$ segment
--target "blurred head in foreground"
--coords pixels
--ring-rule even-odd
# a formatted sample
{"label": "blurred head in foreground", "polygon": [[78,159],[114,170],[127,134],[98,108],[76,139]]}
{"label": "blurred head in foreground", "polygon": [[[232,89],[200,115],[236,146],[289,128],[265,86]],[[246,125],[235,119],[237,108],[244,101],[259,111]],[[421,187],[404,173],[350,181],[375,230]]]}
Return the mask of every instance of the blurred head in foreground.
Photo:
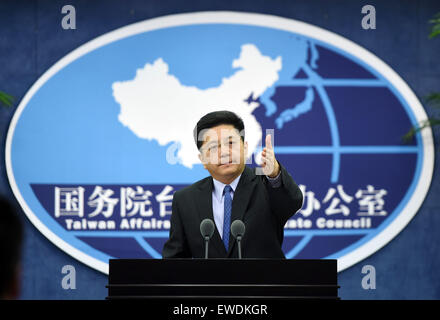
{"label": "blurred head in foreground", "polygon": [[20,269],[21,247],[23,233],[22,224],[15,207],[8,201],[4,198],[0,196],[0,299],[14,299],[18,298],[20,291],[20,283],[19,279],[20,275]]}

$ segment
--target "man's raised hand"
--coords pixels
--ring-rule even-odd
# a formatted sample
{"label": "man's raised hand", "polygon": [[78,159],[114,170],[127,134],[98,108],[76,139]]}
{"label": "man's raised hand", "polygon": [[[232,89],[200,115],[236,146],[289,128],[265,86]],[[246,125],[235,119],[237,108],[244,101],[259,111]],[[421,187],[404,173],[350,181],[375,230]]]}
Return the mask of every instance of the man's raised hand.
{"label": "man's raised hand", "polygon": [[279,173],[280,171],[280,167],[275,157],[271,139],[271,135],[267,135],[265,141],[265,145],[267,146],[263,149],[262,154],[262,163],[261,168],[262,166],[263,173],[271,178],[275,178]]}

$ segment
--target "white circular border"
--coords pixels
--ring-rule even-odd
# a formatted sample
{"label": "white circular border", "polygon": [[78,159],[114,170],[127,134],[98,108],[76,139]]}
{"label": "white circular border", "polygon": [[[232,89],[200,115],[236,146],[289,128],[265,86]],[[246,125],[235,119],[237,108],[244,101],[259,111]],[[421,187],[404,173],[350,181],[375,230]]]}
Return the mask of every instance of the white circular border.
{"label": "white circular border", "polygon": [[[16,198],[30,220],[39,231],[58,247],[78,260],[99,271],[108,274],[108,264],[86,254],[75,248],[56,235],[41,222],[27,205],[22,196],[15,182],[11,161],[11,145],[16,124],[27,104],[40,87],[54,75],[64,67],[80,57],[100,47],[115,41],[137,34],[169,27],[199,24],[209,24],[218,23],[260,26],[297,33],[307,36],[338,47],[363,61],[382,74],[399,92],[408,103],[414,113],[416,120],[420,122],[428,118],[419,100],[402,78],[385,63],[373,54],[353,42],[334,33],[300,21],[263,14],[222,11],[178,14],[155,18],[132,24],[107,33],[88,42],[69,53],[57,62],[39,78],[29,90],[21,101],[11,121],[7,135],[5,156],[7,174],[11,187]],[[408,203],[397,218],[390,225],[368,242],[342,257],[338,259],[338,272],[344,270],[369,256],[381,248],[394,238],[409,222],[414,216],[422,204],[431,184],[434,165],[434,152],[432,130],[428,128],[421,132],[422,136],[424,157],[419,181]]]}

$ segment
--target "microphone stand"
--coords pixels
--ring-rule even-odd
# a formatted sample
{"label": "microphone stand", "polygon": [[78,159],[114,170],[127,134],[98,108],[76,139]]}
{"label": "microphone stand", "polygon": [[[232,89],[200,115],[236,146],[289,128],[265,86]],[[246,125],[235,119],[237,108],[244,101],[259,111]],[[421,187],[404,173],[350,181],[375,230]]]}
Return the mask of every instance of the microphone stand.
{"label": "microphone stand", "polygon": [[205,259],[208,259],[208,249],[209,241],[210,237],[209,236],[205,236]]}
{"label": "microphone stand", "polygon": [[238,259],[242,259],[241,246],[241,242],[242,236],[238,235],[236,239],[237,240],[238,248]]}

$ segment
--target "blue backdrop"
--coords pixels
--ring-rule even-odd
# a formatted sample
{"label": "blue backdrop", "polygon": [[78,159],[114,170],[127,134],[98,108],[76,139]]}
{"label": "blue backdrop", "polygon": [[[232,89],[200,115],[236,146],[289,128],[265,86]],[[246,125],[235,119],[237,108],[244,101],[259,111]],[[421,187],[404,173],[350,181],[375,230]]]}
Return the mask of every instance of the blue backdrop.
{"label": "blue backdrop", "polygon": [[[214,1],[46,1],[0,1],[0,89],[16,97],[17,101],[12,108],[0,108],[0,126],[2,135],[0,193],[13,198],[7,179],[4,164],[5,139],[10,120],[19,101],[30,87],[45,71],[66,54],[95,37],[129,24],[159,16],[187,12],[222,10],[264,13],[303,21],[327,29],[351,40],[372,52],[394,69],[409,85],[422,102],[429,93],[440,90],[440,67],[437,59],[440,48],[440,39],[428,40],[430,26],[428,22],[440,8],[439,1]],[[440,186],[439,163],[436,156],[433,182],[423,205],[415,217],[403,231],[382,249],[366,259],[339,274],[340,292],[341,299],[440,299],[440,276],[437,271],[440,266],[439,250],[440,246],[436,228],[440,226],[439,203],[438,198]],[[38,231],[23,214],[25,233],[22,264],[22,299],[103,299],[106,295],[107,276],[84,265],[57,248]],[[61,25],[61,8],[67,4],[75,5],[77,30],[62,30]],[[376,7],[376,30],[362,30],[361,25],[361,9],[366,3]],[[376,269],[376,290],[364,290],[361,285],[363,275],[361,271],[363,265],[373,265]],[[61,285],[63,266],[69,264],[76,268],[76,290],[64,290]],[[433,115],[432,108],[426,107],[427,115]],[[434,132],[437,139],[439,129]]]}

